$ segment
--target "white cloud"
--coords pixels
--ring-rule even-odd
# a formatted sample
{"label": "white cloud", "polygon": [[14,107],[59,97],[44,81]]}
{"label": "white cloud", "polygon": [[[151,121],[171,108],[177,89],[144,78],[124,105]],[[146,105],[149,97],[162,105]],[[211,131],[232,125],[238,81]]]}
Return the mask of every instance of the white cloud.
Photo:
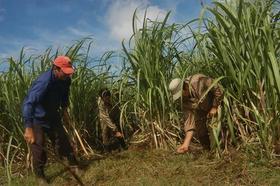
{"label": "white cloud", "polygon": [[68,27],[67,29],[70,33],[79,37],[87,37],[92,35],[92,32],[85,30],[79,29],[72,27]]}
{"label": "white cloud", "polygon": [[[108,29],[106,30],[100,26],[98,28],[83,19],[68,27],[63,30],[53,32],[47,29],[39,28],[33,28],[33,38],[15,38],[9,37],[5,38],[0,36],[0,42],[2,45],[6,45],[5,50],[0,52],[0,58],[3,58],[11,56],[17,56],[23,46],[31,53],[40,54],[49,47],[55,48],[61,48],[73,44],[73,41],[89,36],[92,36],[94,40],[93,50],[94,56],[100,56],[105,52],[111,50],[117,50],[121,48],[121,41],[124,39],[128,40],[132,33],[132,20],[133,14],[136,8],[138,9],[137,16],[139,19],[138,26],[141,27],[146,8],[148,7],[147,17],[153,20],[162,19],[166,16],[167,11],[157,6],[151,5],[150,0],[105,0],[108,4],[108,8],[105,14],[104,22]],[[2,10],[5,14],[5,10],[0,8],[0,16]],[[96,0],[87,0],[90,1],[98,1]]]}
{"label": "white cloud", "polygon": [[4,37],[0,36],[0,43],[5,46],[4,50],[0,51],[0,59],[7,58],[11,56],[15,56],[15,57],[19,56],[20,50],[24,47],[26,52],[25,52],[27,56],[31,54],[40,54],[46,50],[47,48],[51,47],[55,50],[58,48],[62,49],[71,45],[77,40],[87,37],[92,37],[94,42],[93,41],[93,46],[91,56],[96,57],[101,56],[105,52],[111,50],[116,50],[121,47],[121,43],[111,40],[107,37],[108,33],[103,32],[103,30],[96,30],[93,26],[89,24],[85,21],[80,21],[77,25],[68,27],[63,30],[53,32],[46,29],[40,28],[33,28],[33,34],[34,38],[22,38]]}
{"label": "white cloud", "polygon": [[33,31],[35,38],[23,38],[1,37],[0,35],[0,43],[7,46],[5,50],[1,51],[0,58],[6,58],[12,56],[18,56],[21,49],[24,47],[27,55],[32,54],[39,54],[46,50],[47,48],[52,47],[53,49],[60,48],[62,49],[63,47],[68,46],[73,43],[74,40],[80,39],[82,38],[81,34],[82,32],[77,29],[71,28],[70,27],[66,29],[59,32],[51,32],[44,29],[38,28],[34,28]]}
{"label": "white cloud", "polygon": [[139,19],[138,24],[137,24],[139,29],[140,28],[142,23],[146,8],[148,7],[147,12],[147,17],[152,20],[157,20],[155,19],[162,20],[165,16],[167,12],[167,11],[162,9],[157,6],[151,6],[149,0],[115,0],[110,6],[107,13],[106,14],[105,18],[107,23],[110,35],[112,38],[118,41],[122,41],[124,39],[128,39],[131,37],[132,33],[132,22],[133,14],[136,8],[137,8],[137,16]]}

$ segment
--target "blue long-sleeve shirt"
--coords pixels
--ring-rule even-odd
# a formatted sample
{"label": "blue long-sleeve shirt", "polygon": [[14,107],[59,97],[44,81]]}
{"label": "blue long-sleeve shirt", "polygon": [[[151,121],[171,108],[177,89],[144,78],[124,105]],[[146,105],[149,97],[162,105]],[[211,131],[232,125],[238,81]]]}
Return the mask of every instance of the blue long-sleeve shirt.
{"label": "blue long-sleeve shirt", "polygon": [[53,117],[57,117],[59,113],[58,112],[59,107],[66,107],[68,104],[69,94],[69,90],[71,82],[71,79],[69,78],[65,80],[60,80],[56,78],[52,70],[50,69],[42,74],[33,82],[23,103],[23,115],[25,127],[32,127],[32,125],[39,124],[49,128],[49,120]]}

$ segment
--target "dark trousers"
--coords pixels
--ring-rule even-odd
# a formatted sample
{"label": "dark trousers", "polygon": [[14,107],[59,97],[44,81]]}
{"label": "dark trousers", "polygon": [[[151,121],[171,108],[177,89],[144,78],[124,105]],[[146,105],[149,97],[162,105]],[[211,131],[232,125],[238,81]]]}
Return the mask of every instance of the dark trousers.
{"label": "dark trousers", "polygon": [[35,143],[31,145],[31,149],[33,157],[33,166],[36,176],[43,177],[44,175],[44,167],[47,161],[47,156],[45,144],[45,136],[47,135],[51,141],[52,144],[55,149],[55,152],[60,158],[65,157],[68,159],[69,165],[77,165],[77,161],[74,155],[72,146],[70,144],[69,140],[63,127],[60,121],[56,121],[58,122],[52,122],[50,128],[43,127],[39,125],[34,124],[32,128],[35,136]]}
{"label": "dark trousers", "polygon": [[115,135],[111,128],[105,126],[103,130],[102,128],[102,139],[104,150],[104,151],[111,152],[113,150],[115,150],[121,147],[122,149],[126,150],[128,148],[123,137],[117,137],[113,136]]}

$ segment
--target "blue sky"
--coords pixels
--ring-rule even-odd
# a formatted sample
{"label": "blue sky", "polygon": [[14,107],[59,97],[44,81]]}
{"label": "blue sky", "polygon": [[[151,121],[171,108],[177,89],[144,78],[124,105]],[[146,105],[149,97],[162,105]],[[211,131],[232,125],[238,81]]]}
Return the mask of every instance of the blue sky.
{"label": "blue sky", "polygon": [[[99,56],[106,51],[111,50],[116,50],[121,48],[121,42],[124,38],[126,40],[131,36],[132,30],[132,15],[135,9],[138,8],[138,17],[143,16],[145,10],[148,6],[148,17],[152,19],[161,18],[170,10],[171,14],[170,22],[184,23],[194,18],[198,17],[201,9],[200,0],[0,0],[0,58],[5,58],[11,56],[17,56],[21,48],[26,47],[30,53],[40,53],[49,47],[62,48],[73,43],[73,41],[90,35],[94,41],[93,55]],[[203,0],[204,4],[209,4],[211,0]]]}

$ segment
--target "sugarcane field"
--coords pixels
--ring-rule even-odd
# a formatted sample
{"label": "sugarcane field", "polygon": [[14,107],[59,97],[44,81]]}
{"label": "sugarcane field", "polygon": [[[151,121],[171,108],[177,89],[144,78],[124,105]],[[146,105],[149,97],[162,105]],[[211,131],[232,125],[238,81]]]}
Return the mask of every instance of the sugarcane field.
{"label": "sugarcane field", "polygon": [[161,0],[102,0],[16,1],[0,0],[0,179],[0,185],[22,185],[26,186],[49,185],[69,186],[108,185],[132,186],[149,185],[280,185],[280,0]]}

